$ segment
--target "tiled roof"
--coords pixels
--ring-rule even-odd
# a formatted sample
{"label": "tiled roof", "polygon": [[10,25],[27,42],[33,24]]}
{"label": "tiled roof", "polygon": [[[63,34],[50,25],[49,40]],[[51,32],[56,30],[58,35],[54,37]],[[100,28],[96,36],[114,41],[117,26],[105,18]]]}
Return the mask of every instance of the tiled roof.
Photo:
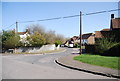
{"label": "tiled roof", "polygon": [[16,32],[20,35],[23,35],[27,32]]}
{"label": "tiled roof", "polygon": [[95,34],[95,38],[102,38],[103,37],[100,31],[96,31]]}
{"label": "tiled roof", "polygon": [[115,28],[120,28],[120,18],[115,18],[113,19],[112,20],[112,26],[113,30]]}
{"label": "tiled roof", "polygon": [[[110,32],[110,29],[104,29],[100,31],[96,31],[95,34],[95,38],[101,38],[108,34],[110,34],[111,30]],[[112,27],[113,29],[117,29],[120,28],[120,18],[113,18],[112,21]]]}
{"label": "tiled roof", "polygon": [[110,29],[108,28],[107,29],[103,29],[100,31],[110,31]]}
{"label": "tiled roof", "polygon": [[[94,35],[96,35],[92,33],[88,33],[86,34],[82,34],[82,39],[87,39],[91,36]],[[81,39],[80,38],[79,36],[74,36],[70,39],[77,40]]]}

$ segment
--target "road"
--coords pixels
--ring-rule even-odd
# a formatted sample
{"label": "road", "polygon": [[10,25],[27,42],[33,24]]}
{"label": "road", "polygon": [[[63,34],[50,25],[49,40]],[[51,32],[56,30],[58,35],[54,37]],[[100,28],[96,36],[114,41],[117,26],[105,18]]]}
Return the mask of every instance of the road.
{"label": "road", "polygon": [[50,54],[38,55],[12,55],[2,56],[2,78],[5,79],[111,79],[111,78],[103,76],[97,75],[92,74],[80,71],[78,71],[66,68],[59,65],[54,62],[54,60],[58,58],[63,56],[70,55],[74,50],[71,48],[66,48],[66,51],[59,53]]}

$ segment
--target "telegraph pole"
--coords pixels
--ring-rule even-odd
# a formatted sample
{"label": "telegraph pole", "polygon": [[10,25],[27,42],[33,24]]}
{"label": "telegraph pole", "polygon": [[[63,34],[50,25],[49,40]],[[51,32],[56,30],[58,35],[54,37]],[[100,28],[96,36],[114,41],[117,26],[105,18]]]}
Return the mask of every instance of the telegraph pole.
{"label": "telegraph pole", "polygon": [[80,10],[80,56],[82,53],[82,12]]}
{"label": "telegraph pole", "polygon": [[[15,38],[18,32],[18,22],[16,20],[16,25],[15,34]],[[15,43],[15,48],[14,53],[16,53],[16,45]]]}
{"label": "telegraph pole", "polygon": [[17,34],[18,30],[18,22],[16,20],[16,31],[15,31]]}

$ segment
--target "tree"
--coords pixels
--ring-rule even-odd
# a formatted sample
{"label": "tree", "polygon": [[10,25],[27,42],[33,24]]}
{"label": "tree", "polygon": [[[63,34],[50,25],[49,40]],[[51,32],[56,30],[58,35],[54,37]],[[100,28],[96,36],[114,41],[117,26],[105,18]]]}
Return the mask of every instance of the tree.
{"label": "tree", "polygon": [[[45,29],[41,26],[38,24],[32,24],[34,25],[27,26],[28,30],[29,30],[30,34],[35,34],[36,32],[40,34],[46,41],[45,40],[46,44],[55,44],[56,41],[60,41],[62,43],[66,42],[65,41],[65,37],[63,35],[59,34],[56,35],[55,31],[52,30],[45,32]],[[29,38],[28,37],[28,39],[29,39]],[[31,43],[32,43],[32,42],[31,41]]]}
{"label": "tree", "polygon": [[56,47],[61,44],[63,43],[59,40],[55,40],[55,43]]}
{"label": "tree", "polygon": [[66,41],[64,36],[60,34],[57,34],[55,40],[57,40],[61,41],[61,45],[63,43],[65,43],[65,41]]}
{"label": "tree", "polygon": [[13,48],[17,47],[19,43],[20,38],[17,34],[16,35],[14,31],[3,31],[2,38],[2,44],[3,48],[7,49],[12,48]]}
{"label": "tree", "polygon": [[46,34],[45,33],[45,29],[43,27],[38,24],[35,24],[27,26],[27,28],[30,34],[34,34],[36,32],[40,33],[42,35]]}
{"label": "tree", "polygon": [[41,46],[45,44],[46,42],[45,38],[40,34],[40,33],[36,32],[29,37],[27,39],[31,45],[32,46]]}
{"label": "tree", "polygon": [[55,42],[56,34],[55,36],[55,31],[51,31],[53,30],[49,31],[44,35],[46,36],[44,36],[46,40],[46,44],[54,44]]}

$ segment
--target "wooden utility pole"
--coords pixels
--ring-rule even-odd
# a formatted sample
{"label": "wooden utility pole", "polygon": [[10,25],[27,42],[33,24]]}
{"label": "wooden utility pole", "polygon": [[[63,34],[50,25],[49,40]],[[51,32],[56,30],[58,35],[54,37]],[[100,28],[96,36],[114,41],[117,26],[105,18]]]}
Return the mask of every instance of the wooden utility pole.
{"label": "wooden utility pole", "polygon": [[16,31],[15,31],[17,34],[18,30],[18,22],[16,20]]}
{"label": "wooden utility pole", "polygon": [[80,10],[80,56],[82,53],[82,12]]}
{"label": "wooden utility pole", "polygon": [[[15,34],[15,38],[18,32],[18,22],[16,20],[16,25]],[[16,43],[15,46],[14,53],[16,53]]]}

